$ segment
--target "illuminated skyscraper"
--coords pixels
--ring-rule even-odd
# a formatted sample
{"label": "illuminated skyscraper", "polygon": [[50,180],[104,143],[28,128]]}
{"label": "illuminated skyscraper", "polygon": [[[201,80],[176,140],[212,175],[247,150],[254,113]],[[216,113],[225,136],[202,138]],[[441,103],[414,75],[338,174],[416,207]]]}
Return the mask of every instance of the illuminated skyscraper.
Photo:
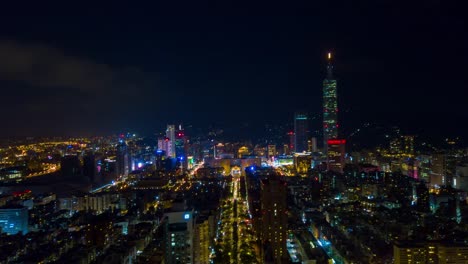
{"label": "illuminated skyscraper", "polygon": [[128,149],[128,147],[125,141],[121,139],[117,147],[117,157],[116,162],[117,160],[118,174],[120,176],[124,176],[124,177],[128,176],[128,175],[130,171],[130,166],[131,162],[130,161],[130,157]]}
{"label": "illuminated skyscraper", "polygon": [[332,54],[328,52],[327,76],[323,82],[323,125],[324,147],[327,151],[327,143],[329,139],[334,139],[338,138],[338,126],[339,128],[338,119],[338,113],[337,90],[337,82],[335,78],[334,80],[333,73]]}
{"label": "illuminated skyscraper", "polygon": [[184,128],[183,130],[182,125],[179,125],[179,127],[175,134],[175,153],[178,160],[180,161],[182,168],[186,169],[187,167],[187,154],[186,156],[187,149],[187,145],[186,143],[187,139],[185,135]]}
{"label": "illuminated skyscraper", "polygon": [[299,113],[295,113],[294,120],[294,136],[295,134],[294,143],[294,151],[297,152],[303,152],[308,150],[308,122],[309,122],[307,114],[298,112]]}
{"label": "illuminated skyscraper", "polygon": [[167,125],[166,136],[169,140],[169,143],[170,145],[166,153],[167,156],[170,157],[174,158],[176,157],[175,144],[176,137],[175,130],[175,126],[173,125]]}
{"label": "illuminated skyscraper", "polygon": [[158,150],[162,151],[165,154],[163,155],[167,157],[171,156],[169,154],[171,151],[171,146],[170,139],[167,137],[159,137],[158,140]]}

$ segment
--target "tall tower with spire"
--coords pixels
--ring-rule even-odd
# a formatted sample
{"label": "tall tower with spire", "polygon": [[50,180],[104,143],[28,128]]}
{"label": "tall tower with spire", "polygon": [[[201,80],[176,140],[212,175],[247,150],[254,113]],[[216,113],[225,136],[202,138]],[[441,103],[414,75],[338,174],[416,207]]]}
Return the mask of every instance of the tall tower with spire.
{"label": "tall tower with spire", "polygon": [[327,55],[327,75],[323,82],[323,126],[324,146],[326,154],[328,150],[328,140],[338,138],[338,113],[337,90],[337,82],[333,75],[332,53],[330,51]]}

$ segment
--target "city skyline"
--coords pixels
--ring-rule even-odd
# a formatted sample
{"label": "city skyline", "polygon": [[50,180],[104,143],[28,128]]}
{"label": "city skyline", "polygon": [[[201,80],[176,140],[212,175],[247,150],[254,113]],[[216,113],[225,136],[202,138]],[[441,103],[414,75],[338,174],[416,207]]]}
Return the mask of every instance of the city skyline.
{"label": "city skyline", "polygon": [[0,18],[0,79],[2,128],[0,132],[0,263],[42,263],[271,264],[421,264],[468,263],[468,136],[466,101],[468,97],[467,15],[459,5],[437,1],[368,0],[360,1],[276,1],[260,2],[146,1],[121,5],[117,2],[60,6],[46,2],[6,3]]}
{"label": "city skyline", "polygon": [[[108,134],[127,130],[141,131],[148,134],[175,120],[205,126],[218,122],[264,126],[258,120],[273,123],[290,122],[292,113],[303,109],[312,115],[321,113],[321,92],[326,52],[332,51],[336,60],[341,129],[350,131],[367,121],[402,126],[416,134],[419,130],[432,134],[462,135],[466,132],[463,127],[452,125],[467,118],[463,100],[466,95],[465,39],[461,33],[465,21],[456,9],[436,2],[410,3],[384,1],[377,3],[369,2],[358,6],[306,3],[283,7],[272,3],[264,9],[259,3],[247,7],[224,4],[175,6],[169,3],[153,3],[148,6],[123,8],[115,5],[102,17],[103,6],[98,6],[84,19],[77,8],[74,14],[65,15],[58,6],[38,6],[34,14],[16,12],[17,5],[11,4],[12,12],[1,19],[10,26],[0,34],[0,53],[4,59],[0,66],[0,84],[5,102],[0,109],[7,119],[9,126],[0,132],[0,137],[23,136]],[[320,10],[334,10],[333,22]],[[247,114],[255,108],[256,115]]]}

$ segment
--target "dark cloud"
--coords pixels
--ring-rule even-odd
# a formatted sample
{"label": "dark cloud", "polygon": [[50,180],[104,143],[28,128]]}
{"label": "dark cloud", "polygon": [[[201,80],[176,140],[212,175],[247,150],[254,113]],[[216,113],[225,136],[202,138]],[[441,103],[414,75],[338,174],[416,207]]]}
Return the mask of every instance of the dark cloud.
{"label": "dark cloud", "polygon": [[73,56],[66,54],[60,50],[50,46],[39,44],[26,44],[11,40],[2,40],[0,45],[0,78],[4,81],[17,81],[30,86],[40,89],[44,87],[53,89],[60,94],[60,90],[69,90],[69,92],[74,92],[92,96],[99,96],[111,92],[115,95],[126,96],[131,96],[143,91],[149,86],[155,86],[149,79],[154,79],[154,74],[150,77],[139,69],[130,67],[126,68],[116,68],[106,64],[96,62],[90,59]]}
{"label": "dark cloud", "polygon": [[115,130],[126,124],[131,109],[135,110],[149,105],[153,102],[158,102],[162,92],[156,74],[145,72],[135,67],[116,67],[110,64],[100,63],[88,58],[70,55],[52,46],[41,44],[27,44],[12,40],[0,40],[0,85],[2,94],[0,110],[8,119],[10,126],[15,129],[0,130],[0,135],[8,136],[22,134],[51,133],[67,134],[76,131],[81,133],[85,130],[100,129],[106,128]]}

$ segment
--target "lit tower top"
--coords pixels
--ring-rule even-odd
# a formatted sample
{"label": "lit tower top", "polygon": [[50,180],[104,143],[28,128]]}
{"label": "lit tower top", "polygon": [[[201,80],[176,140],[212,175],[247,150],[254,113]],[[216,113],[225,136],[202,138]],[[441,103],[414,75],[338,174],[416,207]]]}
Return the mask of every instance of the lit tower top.
{"label": "lit tower top", "polygon": [[327,79],[333,79],[333,70],[332,57],[332,53],[330,52],[328,52],[327,57],[328,64],[327,65]]}
{"label": "lit tower top", "polygon": [[324,145],[326,149],[328,139],[334,139],[338,138],[338,126],[339,128],[338,119],[337,91],[337,82],[333,76],[332,52],[327,53],[327,75],[323,82],[323,129]]}

